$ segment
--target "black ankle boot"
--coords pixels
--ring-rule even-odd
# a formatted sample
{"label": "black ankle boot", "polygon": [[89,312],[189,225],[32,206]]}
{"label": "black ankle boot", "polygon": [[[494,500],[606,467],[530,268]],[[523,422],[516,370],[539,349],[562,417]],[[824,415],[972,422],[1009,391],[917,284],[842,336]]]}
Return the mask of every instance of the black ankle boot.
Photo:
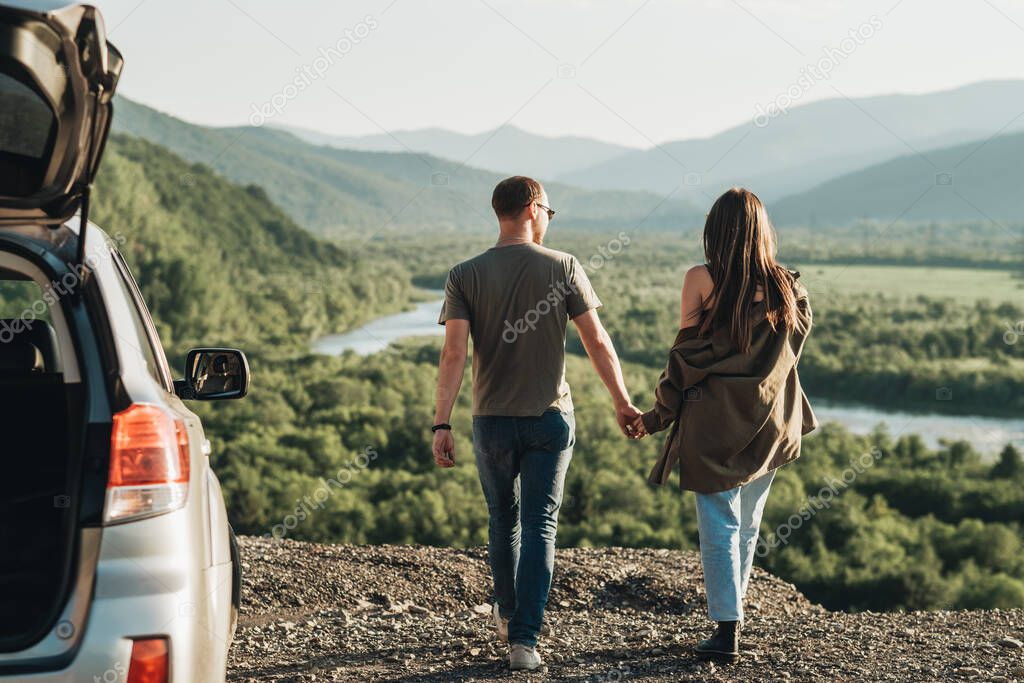
{"label": "black ankle boot", "polygon": [[703,640],[694,648],[700,658],[711,658],[728,662],[735,662],[739,655],[739,639],[741,622],[733,621],[717,622],[718,626],[711,638]]}

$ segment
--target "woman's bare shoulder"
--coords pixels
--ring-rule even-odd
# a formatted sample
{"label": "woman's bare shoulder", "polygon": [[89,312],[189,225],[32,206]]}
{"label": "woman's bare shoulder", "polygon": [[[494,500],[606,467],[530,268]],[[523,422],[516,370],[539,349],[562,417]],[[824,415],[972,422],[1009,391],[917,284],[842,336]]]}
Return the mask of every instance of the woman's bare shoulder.
{"label": "woman's bare shoulder", "polygon": [[[702,309],[707,311],[709,302],[708,298],[713,288],[713,282],[709,271],[704,264],[690,267],[684,275],[682,290],[682,317],[680,323],[681,330],[690,327],[692,323],[700,319]],[[706,326],[709,321],[704,321]]]}
{"label": "woman's bare shoulder", "polygon": [[683,291],[696,292],[696,299],[701,302],[702,308],[707,306],[709,297],[714,287],[714,283],[709,270],[705,264],[700,264],[689,268],[684,275],[683,286]]}
{"label": "woman's bare shoulder", "polygon": [[690,267],[684,275],[684,283],[691,283],[699,286],[700,291],[704,293],[708,292],[713,286],[713,280],[710,272],[708,268],[705,264],[701,264]]}

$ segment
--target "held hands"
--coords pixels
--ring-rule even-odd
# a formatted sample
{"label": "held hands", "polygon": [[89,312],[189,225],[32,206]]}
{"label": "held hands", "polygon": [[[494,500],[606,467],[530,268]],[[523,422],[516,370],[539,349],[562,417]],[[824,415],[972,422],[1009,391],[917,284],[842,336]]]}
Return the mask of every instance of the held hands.
{"label": "held hands", "polygon": [[433,457],[436,465],[446,468],[454,467],[455,463],[455,443],[451,431],[447,429],[440,429],[434,433],[432,448]]}
{"label": "held hands", "polygon": [[631,426],[633,430],[634,434],[636,434],[635,438],[639,439],[644,437],[648,435],[646,428],[640,416],[637,416],[634,420]]}
{"label": "held hands", "polygon": [[627,437],[631,439],[639,439],[646,435],[646,431],[643,426],[641,418],[642,412],[632,404],[630,403],[616,408],[616,420],[620,428]]}

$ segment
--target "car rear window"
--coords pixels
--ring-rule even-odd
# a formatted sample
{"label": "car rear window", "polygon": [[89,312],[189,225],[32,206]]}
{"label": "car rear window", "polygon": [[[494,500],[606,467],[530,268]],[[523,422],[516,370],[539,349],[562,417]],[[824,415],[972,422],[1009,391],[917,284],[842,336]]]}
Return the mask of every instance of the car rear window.
{"label": "car rear window", "polygon": [[52,134],[55,127],[55,118],[48,105],[36,92],[5,73],[0,72],[0,195],[11,197],[28,197],[39,191],[43,184],[52,146]]}
{"label": "car rear window", "polygon": [[0,153],[39,160],[47,155],[51,132],[54,122],[54,116],[46,102],[34,91],[22,83],[8,75],[0,72]]}

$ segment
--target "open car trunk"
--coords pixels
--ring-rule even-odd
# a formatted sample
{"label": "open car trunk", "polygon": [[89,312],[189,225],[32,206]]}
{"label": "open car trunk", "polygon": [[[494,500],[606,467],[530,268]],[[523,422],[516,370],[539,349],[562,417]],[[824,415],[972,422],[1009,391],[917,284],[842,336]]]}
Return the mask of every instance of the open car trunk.
{"label": "open car trunk", "polygon": [[0,224],[35,222],[59,225],[72,217],[85,201],[99,163],[110,126],[113,94],[124,62],[117,50],[107,42],[102,18],[95,8],[85,5],[62,5],[42,0],[0,4]]}
{"label": "open car trunk", "polygon": [[5,474],[0,481],[0,652],[22,649],[39,639],[52,628],[64,604],[75,558],[84,408],[83,384],[66,384],[60,366],[55,330],[46,320],[35,320],[14,335],[9,332],[20,319],[0,319],[0,434],[3,440],[1,459]]}
{"label": "open car trunk", "polygon": [[[56,344],[54,329],[45,319],[34,320],[40,312],[33,304],[48,303],[51,311],[62,306],[37,293],[27,304],[0,307],[0,359],[0,461],[4,469],[0,482],[0,652],[19,651],[39,641],[54,627],[69,594],[71,569],[76,561],[85,397],[81,381],[66,382],[58,349],[74,347]],[[8,231],[26,228],[58,229],[80,210],[82,216],[77,263],[85,262],[84,239],[89,193],[110,127],[113,96],[123,63],[119,52],[107,42],[102,18],[94,6],[61,4],[46,0],[0,3],[0,238]],[[0,305],[12,302],[9,295],[26,277],[0,267]]]}

